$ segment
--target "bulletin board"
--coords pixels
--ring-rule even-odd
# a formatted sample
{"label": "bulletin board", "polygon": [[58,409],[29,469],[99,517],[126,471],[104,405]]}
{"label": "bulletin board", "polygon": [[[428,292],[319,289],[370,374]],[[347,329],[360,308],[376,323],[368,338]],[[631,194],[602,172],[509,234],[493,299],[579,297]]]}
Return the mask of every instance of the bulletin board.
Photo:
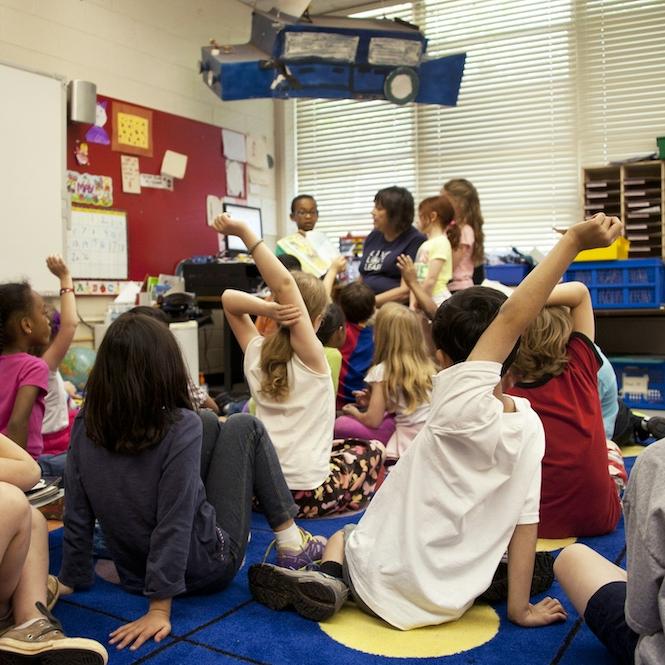
{"label": "bulletin board", "polygon": [[97,279],[126,280],[128,276],[127,227],[125,211],[105,210],[97,210],[90,208],[72,208],[71,223],[67,233],[68,263],[73,279]]}
{"label": "bulletin board", "polygon": [[[85,175],[91,192],[98,183],[99,196],[92,196],[95,206],[76,203],[82,207],[103,213],[105,209],[122,210],[126,216],[127,279],[141,281],[146,275],[171,274],[180,260],[195,255],[215,255],[218,250],[218,234],[207,225],[206,197],[211,194],[220,197],[226,196],[225,161],[222,150],[222,131],[219,127],[98,95],[97,101],[106,107],[96,126],[70,123],[67,134],[67,170]],[[140,174],[156,180],[161,173],[162,160],[167,149],[187,156],[186,172],[182,179],[174,179],[172,191],[141,186],[140,193],[129,193],[122,190],[121,156],[138,158]],[[124,112],[134,112],[146,119],[145,125],[149,130],[144,144],[115,150],[113,144],[121,133],[114,130],[114,104]]]}

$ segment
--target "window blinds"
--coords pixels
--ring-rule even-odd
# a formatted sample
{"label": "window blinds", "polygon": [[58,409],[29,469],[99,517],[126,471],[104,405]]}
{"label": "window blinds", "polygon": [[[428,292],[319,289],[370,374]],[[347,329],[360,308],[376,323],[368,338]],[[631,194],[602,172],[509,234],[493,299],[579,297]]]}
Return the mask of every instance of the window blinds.
{"label": "window blinds", "polygon": [[361,14],[402,18],[418,24],[429,39],[428,54],[434,56],[467,51],[467,62],[457,108],[423,105],[395,106],[385,102],[298,100],[295,105],[297,190],[316,195],[322,215],[318,226],[333,238],[348,232],[369,232],[372,199],[378,189],[395,184],[409,188],[417,201],[438,192],[448,178],[466,177],[478,187],[485,219],[486,246],[489,250],[516,246],[529,251],[534,245],[546,250],[557,238],[551,227],[570,225],[581,215],[579,187],[580,167],[655,150],[655,136],[665,135],[665,3],[661,0],[474,0],[418,0]]}

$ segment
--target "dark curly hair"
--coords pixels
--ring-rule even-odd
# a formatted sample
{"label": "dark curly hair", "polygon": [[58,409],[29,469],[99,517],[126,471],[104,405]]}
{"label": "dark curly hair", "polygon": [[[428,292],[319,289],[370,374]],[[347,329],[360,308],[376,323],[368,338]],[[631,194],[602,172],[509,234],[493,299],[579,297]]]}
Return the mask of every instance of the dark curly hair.
{"label": "dark curly hair", "polygon": [[29,313],[33,303],[31,285],[27,282],[21,282],[19,283],[8,283],[0,284],[0,353],[9,344],[15,341],[15,330],[12,329],[11,321],[17,317],[26,315]]}

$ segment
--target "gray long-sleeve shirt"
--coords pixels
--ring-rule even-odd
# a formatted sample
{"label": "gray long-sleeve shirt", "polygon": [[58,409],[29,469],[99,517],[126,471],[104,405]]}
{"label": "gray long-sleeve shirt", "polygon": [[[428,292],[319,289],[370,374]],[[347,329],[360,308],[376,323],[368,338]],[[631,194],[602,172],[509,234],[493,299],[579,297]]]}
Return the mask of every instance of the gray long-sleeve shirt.
{"label": "gray long-sleeve shirt", "polygon": [[665,652],[665,439],[648,447],[638,459],[632,472],[624,498],[624,508],[626,524],[628,582],[625,611],[627,624],[640,635],[635,656],[635,665],[662,665]]}
{"label": "gray long-sleeve shirt", "polygon": [[60,579],[69,586],[86,587],[93,583],[92,539],[95,518],[100,521],[108,549],[116,565],[122,585],[129,591],[157,599],[172,597],[188,591],[201,590],[229,579],[232,575],[227,554],[228,545],[220,540],[217,533],[215,509],[206,501],[205,489],[200,476],[201,440],[202,428],[200,418],[193,412],[181,408],[178,419],[161,442],[137,455],[117,454],[91,442],[86,435],[83,419],[80,414],[74,425],[65,476],[66,501],[64,522],[63,557]]}

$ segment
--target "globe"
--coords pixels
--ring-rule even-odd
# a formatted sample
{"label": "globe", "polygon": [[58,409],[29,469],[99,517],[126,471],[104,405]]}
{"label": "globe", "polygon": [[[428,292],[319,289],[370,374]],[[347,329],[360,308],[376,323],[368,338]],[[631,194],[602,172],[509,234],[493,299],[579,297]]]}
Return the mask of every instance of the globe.
{"label": "globe", "polygon": [[75,385],[78,391],[83,391],[90,372],[95,361],[96,353],[93,349],[78,347],[72,347],[68,351],[61,363],[59,368],[64,380],[69,381]]}

